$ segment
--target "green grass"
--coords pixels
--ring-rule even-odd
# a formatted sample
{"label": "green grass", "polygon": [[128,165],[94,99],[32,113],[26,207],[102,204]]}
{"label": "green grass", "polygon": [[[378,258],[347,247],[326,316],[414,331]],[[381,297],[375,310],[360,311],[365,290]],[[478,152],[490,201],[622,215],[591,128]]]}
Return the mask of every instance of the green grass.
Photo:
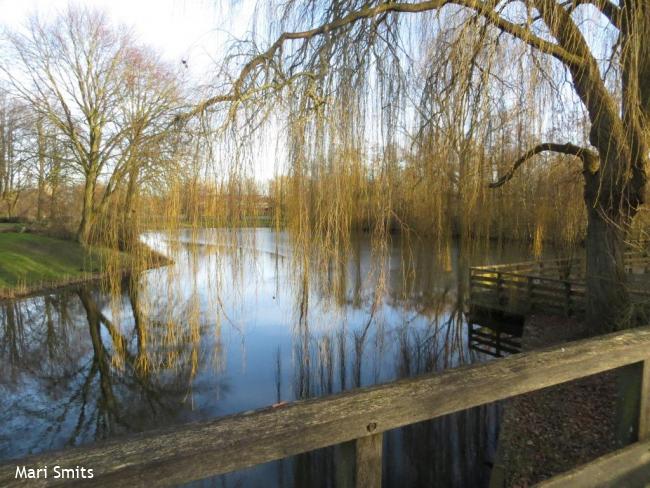
{"label": "green grass", "polygon": [[[36,234],[4,232],[0,234],[0,288],[11,289],[36,287],[42,284],[81,278],[88,273],[102,272],[104,268],[103,264],[110,258],[116,259],[114,251],[96,248],[86,249],[75,242],[51,238]],[[124,255],[118,255],[118,259],[125,260]]]}

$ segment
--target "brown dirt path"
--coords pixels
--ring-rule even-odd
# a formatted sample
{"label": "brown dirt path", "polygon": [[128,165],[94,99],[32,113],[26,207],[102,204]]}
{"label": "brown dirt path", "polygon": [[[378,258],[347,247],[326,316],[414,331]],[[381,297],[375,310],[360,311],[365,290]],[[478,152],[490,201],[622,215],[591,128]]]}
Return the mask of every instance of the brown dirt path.
{"label": "brown dirt path", "polygon": [[[616,378],[615,373],[609,372],[513,398],[505,402],[495,470],[502,469],[500,481],[493,476],[491,487],[526,487],[590,461],[615,449],[616,444],[615,433]],[[560,317],[540,316],[531,316],[526,323],[522,340],[522,350],[531,350],[581,338],[585,336],[583,326],[576,321]]]}

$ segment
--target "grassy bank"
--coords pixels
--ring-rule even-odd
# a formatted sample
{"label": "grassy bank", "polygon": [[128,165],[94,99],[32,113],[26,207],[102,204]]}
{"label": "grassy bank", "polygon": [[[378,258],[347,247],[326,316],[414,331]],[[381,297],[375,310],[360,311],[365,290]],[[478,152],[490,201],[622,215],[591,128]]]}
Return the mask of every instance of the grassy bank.
{"label": "grassy bank", "polygon": [[105,271],[105,265],[110,259],[114,263],[116,258],[126,265],[129,257],[122,253],[100,248],[85,249],[76,242],[57,239],[30,233],[2,232],[0,236],[0,296],[15,296],[27,293],[35,288],[51,286],[88,279]]}

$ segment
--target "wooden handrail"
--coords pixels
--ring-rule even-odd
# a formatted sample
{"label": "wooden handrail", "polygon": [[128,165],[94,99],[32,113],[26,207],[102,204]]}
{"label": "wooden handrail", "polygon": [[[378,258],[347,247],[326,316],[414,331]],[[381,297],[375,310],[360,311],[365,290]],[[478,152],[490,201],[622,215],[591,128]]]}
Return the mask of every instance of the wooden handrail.
{"label": "wooden handrail", "polygon": [[[484,271],[495,270],[511,269],[515,271],[519,271],[526,268],[532,269],[541,264],[546,269],[552,270],[561,268],[562,264],[570,263],[581,264],[585,262],[585,257],[564,257],[562,258],[555,258],[499,264],[492,264],[476,266],[472,266],[471,269]],[[624,259],[628,261],[631,260],[650,260],[650,250],[639,251],[633,250],[624,252]]]}
{"label": "wooden handrail", "polygon": [[[354,441],[356,445],[356,480],[370,480],[369,486],[378,486],[381,461],[381,432],[427,420],[627,365],[650,360],[650,326],[509,357],[484,364],[466,366],[434,374],[429,374],[322,398],[296,402],[280,408],[270,408],[131,436],[95,444],[32,456],[0,464],[0,486],[65,486],[59,479],[15,480],[16,465],[39,466],[45,465],[82,466],[93,469],[92,486],[120,487],[125,486],[170,486],[241,469],[328,446]],[[647,435],[648,423],[644,413],[640,424],[641,436]],[[648,392],[644,391],[641,412],[648,412]],[[649,383],[646,378],[642,386],[647,389]]]}
{"label": "wooden handrail", "polygon": [[[565,276],[561,266],[554,264],[548,265],[542,261],[538,262],[473,267],[470,268],[470,308],[494,310],[519,315],[530,313],[534,311],[575,317],[579,317],[585,314],[586,304],[583,298],[586,294],[586,282],[584,270]],[[646,273],[650,272],[650,256],[637,257],[632,253],[626,253],[626,267],[640,267],[645,268]],[[640,303],[647,302],[650,297],[650,293],[632,281],[628,289],[631,299]]]}
{"label": "wooden handrail", "polygon": [[540,483],[537,488],[604,488],[609,487],[646,488],[650,479],[650,442],[642,441],[605,455],[584,465]]}

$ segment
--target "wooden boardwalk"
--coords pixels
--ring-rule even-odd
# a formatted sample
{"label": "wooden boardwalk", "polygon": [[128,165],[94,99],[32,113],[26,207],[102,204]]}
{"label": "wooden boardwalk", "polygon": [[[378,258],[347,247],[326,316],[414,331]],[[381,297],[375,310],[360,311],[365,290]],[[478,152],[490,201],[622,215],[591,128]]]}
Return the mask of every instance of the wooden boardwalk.
{"label": "wooden boardwalk", "polygon": [[[536,261],[499,265],[478,266],[470,268],[470,322],[480,323],[479,317],[496,313],[522,317],[534,313],[541,313],[580,318],[584,316],[586,304],[585,265],[584,259],[557,259],[550,261]],[[629,289],[634,301],[650,303],[650,253],[645,251],[626,252],[625,260]]]}

